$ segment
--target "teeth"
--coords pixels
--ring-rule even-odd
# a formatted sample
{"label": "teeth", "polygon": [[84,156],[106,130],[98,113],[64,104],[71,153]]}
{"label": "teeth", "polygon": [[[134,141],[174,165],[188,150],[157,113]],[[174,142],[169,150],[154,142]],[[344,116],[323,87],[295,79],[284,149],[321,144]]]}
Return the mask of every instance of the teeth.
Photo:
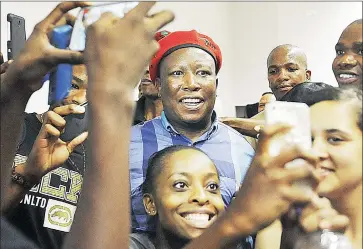
{"label": "teeth", "polygon": [[339,77],[342,78],[352,78],[357,76],[350,74],[349,74],[340,74]]}
{"label": "teeth", "polygon": [[200,103],[202,101],[200,99],[194,98],[185,98],[187,99],[183,99],[182,102],[185,103],[192,103],[192,104],[196,103]]}
{"label": "teeth", "polygon": [[209,221],[209,215],[207,214],[187,214],[184,218],[188,220],[196,221],[205,222]]}

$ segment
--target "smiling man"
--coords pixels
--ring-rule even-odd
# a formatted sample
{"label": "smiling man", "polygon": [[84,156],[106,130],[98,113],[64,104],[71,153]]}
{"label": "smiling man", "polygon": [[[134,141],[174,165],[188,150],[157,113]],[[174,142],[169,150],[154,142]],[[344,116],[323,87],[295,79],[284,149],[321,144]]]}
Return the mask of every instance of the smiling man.
{"label": "smiling man", "polygon": [[339,87],[354,86],[358,86],[362,87],[363,78],[362,65],[363,48],[362,35],[362,19],[358,19],[347,26],[342,33],[335,47],[336,56],[333,62],[332,67],[334,74],[338,83]]}
{"label": "smiling man", "polygon": [[181,31],[173,32],[159,41],[160,49],[151,61],[150,68],[151,81],[155,82],[159,87],[164,110],[160,116],[144,123],[145,124],[132,127],[130,151],[130,168],[132,203],[132,225],[133,231],[146,231],[151,232],[155,231],[155,225],[152,220],[148,219],[143,206],[141,185],[144,181],[149,159],[152,154],[172,145],[183,145],[197,147],[206,153],[214,162],[220,175],[221,183],[221,193],[225,206],[229,204],[234,194],[242,182],[254,154],[254,150],[241,134],[218,121],[214,108],[216,98],[217,76],[222,64],[222,57],[220,49],[216,43],[209,37],[192,30],[193,31]]}
{"label": "smiling man", "polygon": [[296,46],[288,44],[283,44],[285,45],[280,45],[273,49],[270,53],[267,60],[269,86],[271,90],[274,94],[277,100],[281,99],[282,97],[296,85],[311,80],[311,71],[307,69],[307,58],[303,50]]}

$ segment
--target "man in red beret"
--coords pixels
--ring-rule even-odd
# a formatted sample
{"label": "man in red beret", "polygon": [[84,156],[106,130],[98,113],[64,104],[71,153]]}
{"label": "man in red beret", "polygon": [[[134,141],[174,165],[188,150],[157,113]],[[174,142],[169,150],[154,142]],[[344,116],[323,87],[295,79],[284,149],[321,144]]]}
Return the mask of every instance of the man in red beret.
{"label": "man in red beret", "polygon": [[161,98],[164,109],[160,117],[155,118],[140,125],[132,126],[131,141],[129,158],[130,162],[130,176],[132,199],[132,227],[134,232],[155,232],[155,223],[146,215],[142,201],[143,194],[141,186],[144,181],[149,159],[152,154],[167,147],[174,145],[185,145],[197,147],[203,151],[213,160],[220,174],[222,197],[226,206],[230,203],[235,192],[241,184],[254,155],[254,150],[244,137],[230,127],[219,122],[214,107],[216,98],[217,76],[222,64],[222,56],[219,46],[209,37],[194,30],[190,31],[179,31],[171,33],[159,41],[160,48],[151,61],[149,70],[152,82],[159,86]]}
{"label": "man in red beret", "polygon": [[[158,87],[156,86],[155,82],[151,81],[150,76],[149,69],[148,67],[145,71],[143,76],[140,82],[139,89],[139,98],[136,104],[136,106],[133,124],[135,125],[152,119],[161,115],[161,113],[163,110],[163,106],[160,98],[159,91]],[[166,36],[171,32],[164,30],[156,33],[155,36],[156,41],[158,41]]]}

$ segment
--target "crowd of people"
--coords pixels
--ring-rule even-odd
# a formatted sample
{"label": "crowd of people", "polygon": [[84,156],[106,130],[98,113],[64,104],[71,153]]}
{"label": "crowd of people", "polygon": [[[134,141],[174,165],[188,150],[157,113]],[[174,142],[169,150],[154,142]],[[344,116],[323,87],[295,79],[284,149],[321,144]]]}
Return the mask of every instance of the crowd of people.
{"label": "crowd of people", "polygon": [[[289,44],[282,44],[273,49],[267,57],[267,78],[271,92],[262,94],[256,115],[250,118],[219,117],[214,109],[218,84],[218,73],[222,66],[222,51],[212,38],[195,30],[163,30],[164,26],[174,20],[174,14],[168,10],[148,15],[155,2],[141,2],[121,19],[108,12],[87,28],[86,49],[82,52],[54,48],[50,43],[49,34],[54,27],[75,21],[67,12],[75,8],[90,6],[84,2],[62,2],[46,17],[36,25],[20,54],[11,61],[1,63],[1,248],[52,248],[209,249],[279,249],[293,249],[295,241],[308,233],[327,229],[344,234],[356,249],[362,248],[362,51],[362,19],[354,21],[344,29],[335,47],[336,57],[331,65],[339,87],[319,82],[311,82],[312,71],[308,69],[307,57],[302,48]],[[264,125],[264,106],[275,100],[305,103],[310,107],[312,149],[307,150],[296,144],[285,144],[278,155],[272,154],[270,148],[275,140],[280,139],[293,128],[285,124]],[[25,113],[25,107],[31,95],[41,87],[44,76],[58,64],[73,64],[73,75],[71,88],[66,98],[43,114]],[[84,114],[88,129],[72,136],[71,124],[80,122],[76,116]],[[304,167],[286,168],[285,164],[297,158],[303,159]],[[311,181],[312,189],[308,191],[295,183],[302,180]],[[139,87],[139,101],[133,101],[133,90]]]}

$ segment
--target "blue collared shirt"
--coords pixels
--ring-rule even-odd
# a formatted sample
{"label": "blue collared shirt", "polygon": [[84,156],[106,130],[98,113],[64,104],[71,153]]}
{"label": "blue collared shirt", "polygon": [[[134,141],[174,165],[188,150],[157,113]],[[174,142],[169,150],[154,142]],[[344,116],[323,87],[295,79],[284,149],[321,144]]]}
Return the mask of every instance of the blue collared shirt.
{"label": "blue collared shirt", "polygon": [[254,151],[252,147],[243,136],[233,129],[218,121],[215,112],[213,112],[213,123],[209,130],[204,134],[194,143],[188,138],[177,132],[168,121],[163,111],[161,116],[153,119],[142,124],[133,126],[132,128],[129,161],[130,168],[132,224],[133,231],[155,231],[154,223],[145,212],[142,200],[143,195],[141,186],[145,179],[150,156],[154,153],[172,145],[184,145],[197,147],[206,153],[212,159],[216,166],[220,177],[220,187],[223,200],[226,206],[230,203],[234,194],[241,184],[254,155]]}

